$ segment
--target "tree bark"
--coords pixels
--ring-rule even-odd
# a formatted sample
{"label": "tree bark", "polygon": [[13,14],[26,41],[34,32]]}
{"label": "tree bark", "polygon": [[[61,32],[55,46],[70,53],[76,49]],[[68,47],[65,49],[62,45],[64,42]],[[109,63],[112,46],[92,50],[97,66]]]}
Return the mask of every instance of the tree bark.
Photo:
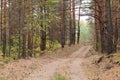
{"label": "tree bark", "polygon": [[70,18],[70,45],[74,45],[75,43],[75,26],[76,28],[75,23],[75,0],[70,0],[70,13],[71,11],[70,15],[71,13]]}
{"label": "tree bark", "polygon": [[23,6],[22,11],[22,17],[21,15],[22,19],[21,17],[22,23],[21,21],[22,29],[23,29],[22,32],[22,40],[23,38],[22,46],[22,57],[25,58],[26,58],[26,34],[25,21],[25,3],[26,5],[25,0],[24,1],[24,2],[22,6]]}
{"label": "tree bark", "polygon": [[3,36],[2,31],[3,26],[2,25],[2,21],[3,17],[2,10],[3,6],[2,8],[3,4],[3,0],[1,0],[1,8],[0,6],[1,10],[0,14],[1,12],[0,17],[0,41],[2,41],[2,34]]}
{"label": "tree bark", "polygon": [[65,42],[65,35],[66,31],[65,18],[65,1],[63,0],[61,0],[61,42],[62,48],[64,48]]}
{"label": "tree bark", "polygon": [[5,57],[6,53],[6,4],[7,4],[6,0],[4,0],[4,26],[3,31],[4,29],[3,34],[3,57]]}
{"label": "tree bark", "polygon": [[113,51],[114,53],[118,51],[117,50],[118,38],[119,37],[118,34],[118,19],[116,17],[116,19],[115,23],[116,21],[115,26],[114,34],[114,38]]}
{"label": "tree bark", "polygon": [[79,14],[78,18],[79,16],[78,23],[78,29],[77,38],[77,42],[79,45],[80,39],[80,6],[79,9]]}
{"label": "tree bark", "polygon": [[40,47],[43,52],[46,48],[46,24],[45,26],[44,21],[46,18],[46,8],[45,3],[47,2],[42,0],[43,7],[42,5],[41,8],[41,20],[42,18],[41,25],[41,29],[42,27],[41,34],[41,42]]}
{"label": "tree bark", "polygon": [[113,28],[112,23],[111,10],[111,6],[110,1],[112,0],[105,0],[106,10],[106,20],[107,24],[106,22],[107,34],[106,32],[107,36],[107,42],[108,40],[107,45],[107,53],[109,54],[113,52]]}

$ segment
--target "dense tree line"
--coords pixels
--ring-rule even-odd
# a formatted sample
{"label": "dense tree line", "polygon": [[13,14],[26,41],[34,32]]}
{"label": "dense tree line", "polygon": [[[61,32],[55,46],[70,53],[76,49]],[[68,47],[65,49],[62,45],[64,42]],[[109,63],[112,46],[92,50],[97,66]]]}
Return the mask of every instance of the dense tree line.
{"label": "dense tree line", "polygon": [[94,14],[95,19],[96,33],[96,45],[97,43],[96,47],[98,48],[98,45],[100,49],[101,47],[101,52],[104,53],[109,53],[107,54],[113,53],[117,51],[117,48],[119,36],[118,37],[119,33],[119,16],[120,18],[119,11],[120,10],[119,7],[120,1],[118,0],[93,0],[95,5],[94,9],[95,11],[95,16]]}
{"label": "dense tree line", "polygon": [[[95,39],[96,41],[95,40],[96,44],[95,42],[96,49],[97,51],[101,51],[103,53],[108,53],[108,54],[117,52],[117,47],[119,43],[119,28],[120,22],[119,24],[120,18],[119,20],[120,16],[119,14],[120,8],[120,0],[90,0],[88,1],[82,0],[82,3],[80,3],[84,5],[83,8],[83,13],[84,11],[86,15],[90,16],[91,19],[90,20],[94,18],[95,21],[94,24],[95,22],[95,37],[96,35]],[[93,18],[91,18],[92,16]]]}
{"label": "dense tree line", "polygon": [[[93,10],[89,11],[90,12],[89,16],[94,17],[95,21],[95,25],[96,43],[96,49],[100,49],[102,53],[111,53],[116,52],[119,38],[119,27],[118,29],[119,23],[119,5],[120,1],[118,0],[92,0],[87,3],[82,0],[0,0],[0,50],[3,57],[8,57],[15,56],[15,58],[22,58],[31,57],[36,55],[36,49],[40,48],[39,49],[39,53],[44,54],[44,51],[48,49],[52,49],[56,44],[60,44],[63,49],[66,45],[73,45],[77,43],[79,44],[80,42],[80,24],[81,8],[88,8]],[[77,3],[84,4],[87,6],[80,6],[77,8],[78,12],[77,14],[78,20],[76,20],[75,15],[76,6],[75,6]],[[91,6],[86,5],[89,3]],[[85,14],[89,14],[87,12]]]}
{"label": "dense tree line", "polygon": [[[30,56],[31,57],[36,55],[35,49],[38,48],[40,48],[40,50],[43,54],[46,49],[51,48],[54,46],[54,43],[61,44],[61,46],[63,49],[66,44],[73,45],[76,43],[76,36],[75,38],[76,33],[75,28],[76,30],[75,19],[75,0],[0,0],[0,50],[3,55],[3,57],[9,57],[15,55],[16,57],[14,58],[24,58],[28,56]],[[79,38],[78,41],[79,43]],[[49,44],[49,48],[48,46]]]}

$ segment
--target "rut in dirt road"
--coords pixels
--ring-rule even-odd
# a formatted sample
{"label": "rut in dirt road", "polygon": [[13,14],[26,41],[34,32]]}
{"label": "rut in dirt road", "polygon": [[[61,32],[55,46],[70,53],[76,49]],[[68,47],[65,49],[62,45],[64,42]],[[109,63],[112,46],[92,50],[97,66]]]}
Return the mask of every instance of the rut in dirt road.
{"label": "rut in dirt road", "polygon": [[93,47],[91,46],[85,46],[81,47],[78,51],[75,52],[71,55],[70,56],[71,58],[75,58],[80,57],[78,58],[83,57],[87,54],[88,54],[89,50]]}
{"label": "rut in dirt road", "polygon": [[89,46],[84,46],[82,47],[67,58],[66,59],[62,58],[63,59],[57,59],[57,60],[47,64],[43,66],[43,68],[39,70],[35,70],[33,73],[28,76],[29,77],[24,78],[24,80],[54,80],[54,77],[55,73],[59,73],[63,75],[64,73],[64,76],[68,76],[70,80],[87,80],[85,76],[81,67],[82,67],[82,58],[80,57],[84,57],[88,52],[89,54],[89,50],[93,47]]}
{"label": "rut in dirt road", "polygon": [[93,47],[89,46],[83,46],[83,47],[79,49],[79,50],[75,52],[69,57],[73,58],[69,60],[71,60],[71,64],[69,64],[70,68],[70,72],[69,70],[70,74],[69,75],[71,80],[87,80],[86,76],[84,75],[84,71],[82,69],[82,57],[86,57],[84,56],[89,53],[89,50]]}

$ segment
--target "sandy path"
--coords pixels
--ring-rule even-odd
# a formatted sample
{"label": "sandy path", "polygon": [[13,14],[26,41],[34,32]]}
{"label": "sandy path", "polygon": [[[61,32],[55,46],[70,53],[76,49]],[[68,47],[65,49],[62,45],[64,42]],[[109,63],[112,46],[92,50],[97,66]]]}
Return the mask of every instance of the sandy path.
{"label": "sandy path", "polygon": [[53,80],[53,78],[56,72],[59,73],[65,74],[64,73],[66,74],[64,75],[70,76],[68,77],[72,80],[87,80],[83,73],[83,71],[81,67],[82,67],[82,57],[84,57],[88,52],[89,54],[89,51],[91,47],[92,46],[85,46],[81,47],[78,51],[75,52],[67,58],[59,59],[57,59],[57,60],[50,63],[44,65],[42,69],[38,69],[33,72],[31,73],[33,74],[31,74],[25,78],[23,79],[26,80]]}
{"label": "sandy path", "polygon": [[38,70],[38,69],[33,72],[32,71],[32,75],[31,73],[27,78],[24,78],[24,80],[50,80],[54,75],[54,74],[59,66],[62,64],[63,64],[67,61],[69,60],[65,59],[62,59],[64,60],[58,60],[51,63],[47,63],[49,64],[43,66],[43,68]]}
{"label": "sandy path", "polygon": [[85,76],[84,75],[84,71],[82,69],[82,60],[83,62],[82,57],[84,57],[88,52],[89,54],[89,50],[93,47],[89,46],[83,46],[83,47],[79,49],[79,50],[75,52],[69,57],[73,58],[71,60],[71,64],[69,64],[70,66],[70,74],[71,72],[70,76],[71,80],[87,80]]}

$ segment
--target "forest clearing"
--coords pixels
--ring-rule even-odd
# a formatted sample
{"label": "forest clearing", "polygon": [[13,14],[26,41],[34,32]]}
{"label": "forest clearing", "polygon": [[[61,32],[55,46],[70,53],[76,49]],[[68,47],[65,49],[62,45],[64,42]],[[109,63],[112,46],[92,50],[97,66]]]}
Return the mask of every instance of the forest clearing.
{"label": "forest clearing", "polygon": [[0,0],[0,80],[120,80],[120,22],[120,0]]}

